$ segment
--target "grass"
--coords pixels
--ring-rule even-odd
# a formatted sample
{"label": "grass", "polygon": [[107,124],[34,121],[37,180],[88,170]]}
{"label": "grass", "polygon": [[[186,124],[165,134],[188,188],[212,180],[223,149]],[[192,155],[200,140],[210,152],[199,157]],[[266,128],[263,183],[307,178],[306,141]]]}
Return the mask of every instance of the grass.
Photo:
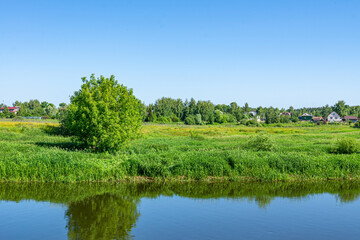
{"label": "grass", "polygon": [[[339,139],[352,139],[356,142],[360,143],[360,130],[348,126],[326,125],[320,126],[304,124],[258,127],[248,127],[237,125],[193,126],[169,124],[163,125],[145,124],[142,129],[143,137],[132,142],[132,144],[116,154],[103,153],[99,154],[93,153],[72,142],[70,138],[51,134],[46,130],[57,126],[57,123],[41,122],[0,122],[0,181],[78,182],[107,181],[118,181],[131,179],[174,180],[178,181],[191,180],[268,181],[317,180],[340,179],[360,179],[360,153],[346,154],[334,154],[330,152]],[[270,136],[275,148],[271,151],[249,149],[249,139],[259,133]]]}

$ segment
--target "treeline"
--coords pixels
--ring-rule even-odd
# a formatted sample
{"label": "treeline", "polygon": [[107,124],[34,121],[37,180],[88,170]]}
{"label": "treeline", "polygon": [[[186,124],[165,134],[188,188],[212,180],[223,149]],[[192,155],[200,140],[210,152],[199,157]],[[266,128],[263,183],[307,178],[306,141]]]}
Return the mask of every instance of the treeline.
{"label": "treeline", "polygon": [[4,108],[2,112],[1,114],[0,112],[0,117],[5,118],[13,118],[17,116],[20,117],[45,117],[55,119],[60,117],[62,109],[63,110],[65,110],[66,104],[64,103],[60,103],[58,107],[55,104],[44,101],[42,102],[36,99],[32,100],[31,100],[24,102],[16,101],[11,105],[14,107],[19,107],[19,109],[16,113],[12,112],[10,112],[6,105],[2,104],[0,104],[0,108]]}
{"label": "treeline", "polygon": [[258,108],[250,107],[248,103],[245,103],[244,106],[240,106],[235,102],[230,103],[229,105],[223,104],[214,104],[210,101],[196,101],[192,98],[190,101],[163,97],[164,98],[159,99],[153,104],[146,106],[142,104],[141,111],[144,121],[149,122],[169,123],[182,121],[189,125],[197,124],[199,125],[207,123],[224,123],[239,122],[246,125],[253,124],[257,124],[258,118],[268,124],[273,123],[280,123],[297,122],[302,114],[307,113],[320,117],[326,118],[331,112],[335,111],[341,116],[353,116],[360,117],[360,106],[352,106],[346,105],[344,101],[339,101],[333,106],[326,105],[326,106],[314,108],[306,108],[294,109],[291,105],[288,109],[282,108],[268,107],[268,108],[259,106]]}
{"label": "treeline", "polygon": [[[228,105],[224,104],[214,104],[210,101],[197,101],[192,98],[190,100],[174,99],[165,97],[156,100],[154,104],[147,105],[140,103],[140,111],[144,122],[164,123],[181,122],[191,125],[196,125],[219,123],[232,123],[237,122],[247,125],[254,125],[258,124],[258,119],[268,124],[273,123],[280,123],[297,122],[302,114],[307,113],[320,117],[326,118],[331,112],[335,111],[341,116],[355,116],[360,118],[360,106],[349,106],[343,101],[339,101],[332,106],[327,105],[315,108],[306,108],[294,109],[291,105],[288,109],[283,108],[269,107],[251,107],[246,102],[242,107],[235,102],[233,102]],[[61,103],[57,106],[51,103],[45,101],[41,102],[37,99],[26,102],[22,102],[16,101],[11,105],[20,107],[19,111],[15,114],[9,112],[7,108],[4,109],[3,113],[0,113],[0,117],[12,118],[16,116],[29,117],[37,117],[60,118],[63,112],[66,108],[66,103]],[[0,107],[5,107],[7,106],[0,103]],[[290,113],[290,115],[280,113]]]}

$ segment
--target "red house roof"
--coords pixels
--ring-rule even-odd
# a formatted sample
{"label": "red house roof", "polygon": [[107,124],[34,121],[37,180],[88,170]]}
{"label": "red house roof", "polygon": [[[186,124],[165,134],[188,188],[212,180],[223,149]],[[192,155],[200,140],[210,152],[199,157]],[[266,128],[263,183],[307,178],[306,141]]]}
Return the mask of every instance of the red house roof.
{"label": "red house roof", "polygon": [[[18,111],[20,107],[16,106],[14,107],[7,107],[9,110],[9,112],[17,112]],[[1,111],[3,111],[5,107],[1,107],[3,108],[0,108]]]}
{"label": "red house roof", "polygon": [[[9,110],[14,110],[20,107],[7,107]],[[0,108],[2,110],[6,107],[2,107],[3,108]]]}
{"label": "red house roof", "polygon": [[359,119],[355,116],[344,116],[344,119],[347,120],[357,120]]}
{"label": "red house roof", "polygon": [[313,117],[313,121],[320,121],[324,119],[321,117]]}

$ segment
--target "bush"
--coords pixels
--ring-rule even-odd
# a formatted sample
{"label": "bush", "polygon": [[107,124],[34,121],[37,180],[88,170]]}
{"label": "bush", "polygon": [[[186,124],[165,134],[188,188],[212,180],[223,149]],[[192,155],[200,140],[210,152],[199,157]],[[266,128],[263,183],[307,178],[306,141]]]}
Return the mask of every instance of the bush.
{"label": "bush", "polygon": [[257,121],[253,119],[252,120],[248,120],[246,123],[246,126],[257,126]]}
{"label": "bush", "polygon": [[292,117],[290,120],[295,123],[298,122],[299,122],[299,118],[297,117]]}
{"label": "bush", "polygon": [[224,113],[224,117],[226,121],[226,122],[230,123],[235,122],[237,121],[236,117],[234,115],[226,113],[225,115]]}
{"label": "bush", "polygon": [[158,123],[171,123],[172,121],[173,120],[169,117],[161,116],[157,118],[156,121]]}
{"label": "bush", "polygon": [[355,123],[353,127],[358,128],[360,128],[360,121],[359,121]]}
{"label": "bush", "polygon": [[93,74],[88,81],[84,76],[82,85],[80,90],[75,92],[71,99],[71,103],[67,108],[62,121],[62,125],[71,135],[75,136],[76,140],[95,151],[113,151],[121,149],[128,141],[138,136],[138,131],[142,124],[141,117],[139,110],[139,100],[135,98],[131,89],[128,90],[125,86],[118,84],[114,76],[107,78],[101,76],[97,80]]}
{"label": "bush", "polygon": [[17,116],[13,118],[12,121],[23,121],[24,119],[24,118],[20,116]]}
{"label": "bush", "polygon": [[172,118],[172,122],[180,122],[180,120],[177,116],[173,116]]}
{"label": "bush", "polygon": [[240,119],[240,124],[243,125],[247,125],[248,120],[246,119],[242,119],[241,121]]}
{"label": "bush", "polygon": [[355,139],[348,138],[350,139],[341,139],[336,142],[336,144],[331,150],[332,153],[341,154],[349,154],[356,153],[358,150],[358,145]]}
{"label": "bush", "polygon": [[247,147],[254,149],[256,151],[271,151],[275,150],[275,144],[273,140],[269,135],[262,133],[255,135],[250,137],[247,143]]}
{"label": "bush", "polygon": [[196,124],[195,120],[195,116],[193,115],[191,115],[185,118],[185,124],[190,125],[195,125]]}
{"label": "bush", "polygon": [[201,114],[197,114],[195,117],[195,123],[198,125],[202,125],[203,123],[201,116]]}

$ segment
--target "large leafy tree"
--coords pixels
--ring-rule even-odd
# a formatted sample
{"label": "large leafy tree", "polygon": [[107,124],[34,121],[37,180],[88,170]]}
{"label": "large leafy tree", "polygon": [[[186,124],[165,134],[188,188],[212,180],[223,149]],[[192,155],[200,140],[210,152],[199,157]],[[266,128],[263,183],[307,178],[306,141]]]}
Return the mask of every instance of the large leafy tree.
{"label": "large leafy tree", "polygon": [[133,90],[117,83],[113,74],[109,79],[102,76],[96,79],[93,73],[89,80],[82,78],[83,82],[80,90],[75,92],[70,99],[71,103],[67,108],[65,117],[62,122],[63,126],[68,130],[70,134],[75,136],[75,138],[86,146],[96,151],[115,151],[119,149],[129,141],[137,136],[142,123],[141,115],[139,111],[140,107],[140,102],[133,94]]}
{"label": "large leafy tree", "polygon": [[346,106],[344,101],[342,100],[339,101],[334,105],[333,110],[338,113],[341,117],[345,116],[347,113],[347,106]]}

